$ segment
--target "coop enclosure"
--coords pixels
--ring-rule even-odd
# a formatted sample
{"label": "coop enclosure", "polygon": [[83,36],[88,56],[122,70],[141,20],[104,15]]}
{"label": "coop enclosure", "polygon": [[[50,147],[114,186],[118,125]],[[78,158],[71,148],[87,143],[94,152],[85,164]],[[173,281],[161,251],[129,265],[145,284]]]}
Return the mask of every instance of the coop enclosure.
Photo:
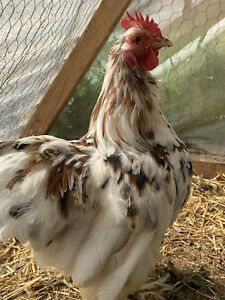
{"label": "coop enclosure", "polygon": [[10,139],[25,135],[50,133],[70,139],[77,138],[84,133],[88,125],[89,115],[98,95],[104,75],[104,71],[108,53],[111,46],[122,31],[116,24],[128,5],[130,13],[139,10],[144,14],[149,13],[159,25],[165,37],[173,41],[174,47],[161,51],[160,64],[152,73],[156,79],[161,90],[163,110],[178,133],[191,149],[198,153],[204,153],[224,157],[225,153],[225,41],[225,1],[219,0],[97,0],[86,1],[78,0],[0,0],[0,140]]}

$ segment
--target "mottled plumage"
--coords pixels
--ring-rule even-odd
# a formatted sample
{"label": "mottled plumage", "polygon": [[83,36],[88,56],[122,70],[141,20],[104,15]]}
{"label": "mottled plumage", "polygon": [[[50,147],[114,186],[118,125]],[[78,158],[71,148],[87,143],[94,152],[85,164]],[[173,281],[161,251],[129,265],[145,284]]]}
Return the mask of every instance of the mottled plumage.
{"label": "mottled plumage", "polygon": [[75,283],[80,287],[83,298],[90,300],[122,300],[141,287],[159,257],[160,246],[165,232],[173,222],[189,195],[192,170],[189,153],[168,122],[160,109],[160,97],[157,84],[144,68],[132,65],[129,52],[125,56],[123,48],[127,38],[141,30],[146,34],[140,23],[133,23],[125,33],[115,45],[110,54],[106,74],[100,95],[92,114],[88,133],[79,140],[68,141],[50,136],[34,136],[0,144],[0,228],[2,237],[13,236],[22,241],[29,241],[40,264],[53,266],[72,276]]}

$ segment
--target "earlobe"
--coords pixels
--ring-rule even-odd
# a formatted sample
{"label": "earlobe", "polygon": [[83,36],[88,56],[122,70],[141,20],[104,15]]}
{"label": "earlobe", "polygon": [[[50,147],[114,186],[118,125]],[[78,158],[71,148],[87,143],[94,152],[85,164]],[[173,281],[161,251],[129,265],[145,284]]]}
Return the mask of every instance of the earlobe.
{"label": "earlobe", "polygon": [[130,51],[124,51],[124,57],[126,61],[130,66],[135,67],[133,66],[138,66],[138,62],[136,58],[132,52]]}

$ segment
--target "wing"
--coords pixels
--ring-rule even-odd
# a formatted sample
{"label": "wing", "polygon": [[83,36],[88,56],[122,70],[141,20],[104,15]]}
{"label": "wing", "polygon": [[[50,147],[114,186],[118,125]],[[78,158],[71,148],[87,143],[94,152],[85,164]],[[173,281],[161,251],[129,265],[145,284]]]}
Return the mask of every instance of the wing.
{"label": "wing", "polygon": [[95,275],[103,266],[109,255],[118,250],[130,234],[123,211],[119,202],[119,191],[112,191],[112,186],[109,182],[109,167],[91,144],[79,141],[67,141],[49,136],[38,136],[25,138],[12,142],[1,143],[0,148],[0,225],[2,238],[9,236],[13,236],[22,241],[29,241],[37,256],[39,263],[46,265],[51,265],[72,275],[78,284],[82,284]]}
{"label": "wing", "polygon": [[0,181],[1,199],[0,220],[3,225],[2,234],[12,234],[21,240],[29,240],[33,241],[37,244],[49,243],[52,237],[57,232],[61,230],[72,216],[71,207],[80,208],[85,205],[86,197],[84,190],[88,176],[88,168],[86,163],[90,156],[88,147],[83,151],[81,146],[75,144],[77,142],[69,142],[48,136],[40,136],[21,139],[15,142],[1,143],[0,170]]}

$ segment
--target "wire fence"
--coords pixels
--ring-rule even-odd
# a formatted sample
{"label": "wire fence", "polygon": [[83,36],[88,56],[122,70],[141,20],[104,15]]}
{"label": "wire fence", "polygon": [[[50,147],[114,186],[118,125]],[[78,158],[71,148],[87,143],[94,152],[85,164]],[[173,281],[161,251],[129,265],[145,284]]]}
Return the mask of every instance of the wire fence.
{"label": "wire fence", "polygon": [[[166,115],[178,133],[191,148],[219,155],[225,155],[225,82],[225,0],[133,0],[130,7],[129,11],[139,10],[144,14],[149,13],[159,25],[164,35],[173,41],[174,47],[162,51],[160,58],[160,64],[152,73],[157,80],[162,94],[162,107]],[[35,108],[38,102],[45,93],[74,45],[91,18],[101,1],[45,0],[0,0],[1,21],[0,28],[0,139],[17,136]],[[85,132],[88,125],[89,115],[98,95],[104,75],[105,62],[111,45],[122,31],[117,27],[80,85],[76,93],[57,120],[51,132],[60,136],[68,138],[76,138]]]}
{"label": "wire fence", "polygon": [[70,53],[77,41],[79,37],[85,29],[94,13],[101,1],[97,0],[86,1],[76,0],[0,0],[0,108],[0,140],[18,136],[22,129],[28,121],[37,104],[45,93],[60,69],[64,61]]}

